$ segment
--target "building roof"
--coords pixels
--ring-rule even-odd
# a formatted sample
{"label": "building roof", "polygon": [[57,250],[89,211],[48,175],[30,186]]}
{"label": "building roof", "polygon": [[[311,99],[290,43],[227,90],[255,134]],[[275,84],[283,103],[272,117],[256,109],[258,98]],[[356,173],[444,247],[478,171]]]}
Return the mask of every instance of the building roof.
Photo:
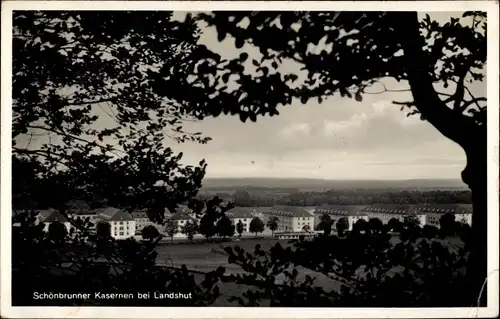
{"label": "building roof", "polygon": [[71,210],[69,211],[72,216],[88,216],[93,215],[91,216],[97,215],[97,211],[95,210]]}
{"label": "building roof", "polygon": [[345,205],[323,205],[315,208],[313,213],[316,214],[324,214],[340,216],[367,216],[366,212],[360,211],[358,207],[349,206]]}
{"label": "building roof", "polygon": [[275,206],[271,208],[266,212],[263,213],[268,214],[269,214],[281,216],[296,217],[312,217],[313,215],[308,212],[304,209],[300,207],[290,206]]}
{"label": "building roof", "polygon": [[455,214],[470,214],[473,212],[469,208],[463,205],[455,204],[423,204],[421,205],[415,205],[415,210],[422,213],[433,213],[444,214],[448,213]]}
{"label": "building roof", "polygon": [[251,207],[236,207],[229,210],[225,213],[227,217],[232,218],[254,218],[255,216],[253,213],[254,209]]}
{"label": "building roof", "polygon": [[366,207],[362,210],[363,212],[378,213],[390,214],[399,215],[407,215],[412,213],[413,211],[410,205],[400,204],[373,204],[371,205]]}
{"label": "building roof", "polygon": [[90,210],[90,206],[86,201],[78,199],[67,201],[65,205],[67,209],[72,210],[72,209],[79,210]]}
{"label": "building roof", "polygon": [[127,211],[120,209],[112,207],[108,207],[106,208],[102,208],[97,210],[98,215],[108,222],[115,221],[134,221],[134,218]]}
{"label": "building roof", "polygon": [[86,201],[78,199],[74,199],[76,200],[71,200],[65,203],[65,208],[66,206],[67,211],[73,215],[92,215],[96,214],[92,210],[90,206]]}
{"label": "building roof", "polygon": [[68,222],[67,218],[61,213],[55,210],[41,210],[40,209],[39,214],[40,221],[45,223],[58,222],[63,223]]}
{"label": "building roof", "polygon": [[146,211],[144,210],[136,210],[131,213],[131,215],[134,219],[137,218],[149,218]]}
{"label": "building roof", "polygon": [[179,210],[171,217],[169,218],[172,220],[193,220],[195,219],[188,214],[188,213],[181,210]]}
{"label": "building roof", "polygon": [[420,215],[428,213],[439,213],[443,214],[447,213],[458,214],[471,213],[470,209],[465,206],[457,204],[423,204],[409,205],[387,204],[373,204],[362,210],[366,212],[379,213],[401,215]]}

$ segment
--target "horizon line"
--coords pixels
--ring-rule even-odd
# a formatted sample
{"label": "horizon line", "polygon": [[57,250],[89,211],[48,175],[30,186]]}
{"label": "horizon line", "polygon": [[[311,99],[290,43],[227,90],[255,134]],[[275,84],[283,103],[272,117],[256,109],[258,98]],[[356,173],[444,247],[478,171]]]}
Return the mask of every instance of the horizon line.
{"label": "horizon line", "polygon": [[368,178],[364,179],[344,179],[322,178],[300,177],[266,177],[255,176],[249,177],[241,176],[227,177],[213,176],[207,177],[209,176],[205,177],[204,176],[204,180],[209,179],[292,179],[315,180],[339,181],[399,181],[422,180],[437,180],[437,181],[441,180],[445,181],[445,180],[449,181],[451,180],[464,182],[459,178],[416,178],[394,179],[372,179]]}

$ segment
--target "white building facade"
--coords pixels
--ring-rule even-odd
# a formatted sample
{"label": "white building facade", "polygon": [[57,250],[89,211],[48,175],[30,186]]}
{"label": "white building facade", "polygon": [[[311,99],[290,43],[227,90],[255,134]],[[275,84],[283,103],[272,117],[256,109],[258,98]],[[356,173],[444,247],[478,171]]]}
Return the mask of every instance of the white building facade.
{"label": "white building facade", "polygon": [[[254,209],[248,210],[247,208],[243,207],[236,207],[234,208],[229,210],[225,213],[228,218],[231,219],[232,222],[235,227],[241,221],[243,225],[243,233],[249,233],[250,223],[253,218],[258,217],[253,214]],[[263,218],[259,217],[263,222],[264,222]],[[235,232],[237,233],[237,229],[235,228]]]}
{"label": "white building facade", "polygon": [[424,226],[427,222],[425,213],[417,209],[416,205],[392,204],[374,204],[364,208],[362,212],[366,214],[370,218],[376,218],[382,221],[382,223],[387,224],[390,220],[394,218],[403,223],[407,217],[416,217],[421,225],[419,226]]}
{"label": "white building facade", "polygon": [[134,211],[130,214],[134,219],[136,222],[136,234],[140,235],[142,231],[145,227],[150,226],[154,226],[160,233],[162,230],[163,226],[150,220],[146,211],[144,210],[137,210],[139,211]]}
{"label": "white building facade", "polygon": [[348,223],[348,231],[352,230],[354,225],[358,220],[362,219],[367,221],[370,219],[366,213],[360,212],[358,208],[346,205],[323,205],[325,206],[320,206],[315,209],[313,214],[315,219],[315,228],[321,221],[321,217],[325,214],[329,215],[332,221],[332,229],[336,229],[336,225],[340,219],[345,218]]}
{"label": "white building facade", "polygon": [[39,213],[37,216],[37,223],[43,223],[44,227],[43,231],[48,232],[50,224],[54,222],[58,222],[64,225],[69,233],[73,227],[69,221],[64,215],[57,211],[52,209],[48,209],[50,210],[35,210]]}
{"label": "white building facade", "polygon": [[184,210],[178,209],[176,213],[167,221],[172,221],[176,223],[177,225],[177,232],[175,235],[176,237],[183,236],[182,231],[185,225],[189,222],[194,222],[197,220],[196,219],[186,212]]}
{"label": "white building facade", "polygon": [[134,218],[126,211],[121,209],[110,207],[99,209],[98,208],[97,213],[100,222],[106,222],[110,224],[111,232],[111,236],[116,239],[120,240],[129,238],[134,236],[136,232],[136,222]]}
{"label": "white building facade", "polygon": [[455,217],[455,222],[458,222],[472,226],[472,209],[456,204],[431,204],[427,205],[422,205],[417,208],[420,214],[424,214],[426,219],[426,224],[440,228],[440,219],[443,215],[448,214],[453,214]]}
{"label": "white building facade", "polygon": [[314,229],[314,216],[310,213],[300,207],[286,206],[275,206],[262,213],[265,217],[265,224],[269,218],[274,217],[278,217],[278,227],[277,232],[299,232],[303,231],[307,229],[312,232]]}

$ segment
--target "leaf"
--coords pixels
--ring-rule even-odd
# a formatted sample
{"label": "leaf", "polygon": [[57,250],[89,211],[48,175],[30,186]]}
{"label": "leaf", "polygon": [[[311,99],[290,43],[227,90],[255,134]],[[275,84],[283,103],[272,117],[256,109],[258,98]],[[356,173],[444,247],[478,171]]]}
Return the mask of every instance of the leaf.
{"label": "leaf", "polygon": [[219,42],[225,41],[224,40],[226,37],[226,32],[221,29],[222,28],[217,27],[217,38]]}
{"label": "leaf", "polygon": [[306,104],[308,100],[308,97],[304,95],[300,98],[300,100],[302,104]]}
{"label": "leaf", "polygon": [[246,122],[248,115],[247,113],[240,113],[239,115],[240,119],[242,122]]}
{"label": "leaf", "polygon": [[361,91],[357,91],[355,94],[355,100],[358,102],[362,102],[362,96],[360,92]]}
{"label": "leaf", "polygon": [[242,63],[243,62],[247,60],[248,58],[248,54],[244,52],[240,54],[239,59]]}
{"label": "leaf", "polygon": [[260,66],[260,64],[257,60],[253,59],[252,62],[253,65],[256,66]]}
{"label": "leaf", "polygon": [[241,49],[243,47],[244,43],[244,39],[241,37],[239,37],[235,39],[235,47],[239,49]]}
{"label": "leaf", "polygon": [[257,121],[257,117],[255,113],[251,112],[253,113],[249,113],[248,115],[250,119],[252,122],[256,122]]}

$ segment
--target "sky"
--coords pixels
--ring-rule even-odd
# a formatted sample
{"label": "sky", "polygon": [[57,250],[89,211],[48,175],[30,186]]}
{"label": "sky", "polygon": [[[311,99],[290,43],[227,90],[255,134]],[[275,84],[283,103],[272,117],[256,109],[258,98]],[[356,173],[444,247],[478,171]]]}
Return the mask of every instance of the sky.
{"label": "sky", "polygon": [[[280,115],[273,117],[259,117],[257,122],[242,123],[237,116],[221,116],[217,118],[208,118],[196,123],[188,122],[183,126],[187,131],[201,132],[213,140],[205,145],[194,143],[177,144],[166,137],[165,143],[175,151],[184,153],[183,163],[196,165],[203,158],[208,164],[206,177],[264,177],[287,178],[312,178],[342,180],[357,180],[452,179],[460,179],[460,174],[465,166],[465,155],[460,147],[444,137],[428,123],[421,121],[416,117],[408,117],[392,101],[412,101],[411,92],[364,94],[362,102],[338,96],[326,98],[321,105],[314,99],[303,105],[298,101],[289,106],[280,108]],[[258,56],[258,50],[248,44],[238,51],[234,46],[234,40],[230,37],[219,43],[214,28],[203,27],[200,42],[227,58],[236,58],[242,51],[249,52],[250,58]],[[461,16],[461,13],[434,12],[429,15],[440,22],[447,21],[452,16]],[[409,87],[393,80],[387,79],[382,82],[391,90],[403,90]],[[476,96],[486,96],[486,82],[469,87]],[[299,66],[284,63],[284,71],[292,71]],[[182,20],[186,12],[177,12],[174,17]],[[99,114],[104,120],[101,125],[112,125],[111,119],[105,124],[105,114]],[[381,87],[372,87],[371,92],[381,91]]]}
{"label": "sky", "polygon": [[[312,100],[303,105],[299,102],[280,109],[280,115],[275,117],[259,118],[257,123],[241,123],[238,117],[225,116],[206,119],[198,123],[189,123],[185,128],[203,132],[214,139],[207,145],[188,144],[171,145],[175,150],[184,152],[186,161],[194,164],[204,157],[208,162],[207,177],[285,177],[353,180],[360,179],[416,179],[421,178],[460,179],[460,174],[465,166],[465,154],[459,146],[444,137],[428,123],[407,115],[390,101],[411,101],[410,92],[392,93],[365,96],[361,103],[348,98],[332,97],[320,104]],[[214,28],[204,28],[201,42],[219,53],[233,58],[239,54],[231,39],[218,43]],[[447,21],[452,16],[461,16],[456,13],[433,12],[430,16],[439,21]],[[474,93],[486,95],[486,82],[470,88]],[[389,89],[406,89],[407,87],[394,81],[384,81]],[[252,52],[248,45],[241,50]],[[372,88],[375,92],[381,88]]]}

